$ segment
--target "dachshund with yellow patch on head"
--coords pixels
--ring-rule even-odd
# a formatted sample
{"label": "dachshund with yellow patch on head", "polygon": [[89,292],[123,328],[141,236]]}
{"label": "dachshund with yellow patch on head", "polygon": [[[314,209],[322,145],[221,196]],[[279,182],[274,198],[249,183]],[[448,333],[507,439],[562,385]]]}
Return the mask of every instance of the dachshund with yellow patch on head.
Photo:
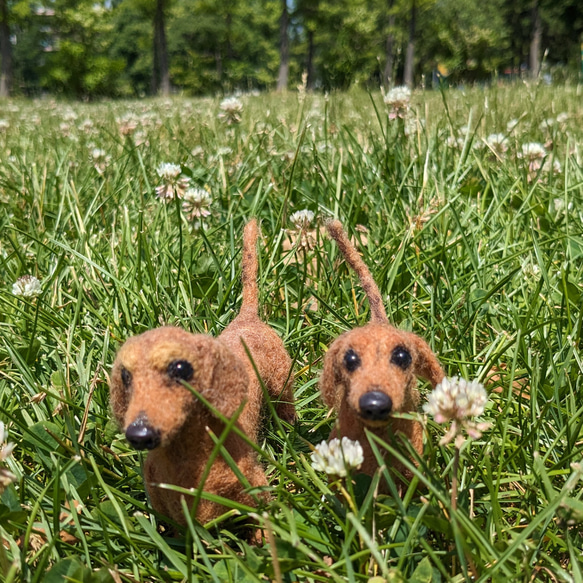
{"label": "dachshund with yellow patch on head", "polygon": [[[243,239],[243,299],[240,313],[217,338],[201,334],[192,334],[175,327],[167,327],[151,330],[127,340],[117,354],[110,381],[112,411],[127,439],[136,449],[148,451],[144,469],[144,480],[153,508],[182,525],[186,523],[181,501],[182,494],[158,486],[163,483],[189,489],[198,488],[215,445],[209,432],[219,437],[226,426],[183,383],[187,383],[208,401],[224,417],[231,418],[240,406],[245,404],[236,424],[251,440],[256,441],[259,428],[263,394],[253,363],[270,396],[276,401],[275,406],[279,416],[290,423],[295,420],[295,407],[293,403],[291,361],[282,341],[273,329],[259,319],[257,277],[258,268],[256,246],[258,235],[257,220],[252,220],[245,227]],[[253,500],[220,454],[211,465],[203,490],[248,505],[254,505]],[[252,447],[232,431],[224,443],[224,447],[252,487],[267,486],[267,479]],[[196,510],[196,518],[204,524],[226,512],[225,506],[202,498]],[[193,497],[187,497],[188,506],[192,505]]]}
{"label": "dachshund with yellow patch on head", "polygon": [[[419,394],[416,388],[417,376],[427,380],[435,387],[443,378],[444,373],[436,357],[426,342],[415,334],[397,329],[389,324],[380,292],[369,270],[348,238],[340,222],[335,219],[327,224],[328,233],[336,242],[345,260],[356,273],[367,296],[371,309],[371,322],[362,327],[343,333],[331,345],[325,356],[320,386],[323,399],[328,406],[336,409],[338,417],[336,427],[330,437],[346,437],[359,441],[363,448],[364,461],[360,471],[372,476],[378,468],[377,461],[365,433],[367,429],[388,443],[397,432],[403,433],[411,442],[417,452],[421,453],[423,446],[423,432],[421,424],[417,421],[392,417],[393,413],[410,413],[418,410]],[[385,451],[385,461],[403,474],[407,474],[402,465],[388,457]]]}

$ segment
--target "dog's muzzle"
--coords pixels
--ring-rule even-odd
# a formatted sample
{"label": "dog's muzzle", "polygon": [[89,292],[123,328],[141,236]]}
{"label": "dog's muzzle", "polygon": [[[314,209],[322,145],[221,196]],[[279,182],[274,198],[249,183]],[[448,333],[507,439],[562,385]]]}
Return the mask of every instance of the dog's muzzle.
{"label": "dog's muzzle", "polygon": [[141,416],[128,426],[125,433],[127,439],[132,446],[138,450],[142,450],[146,449],[151,450],[159,446],[161,442],[160,432],[152,427],[148,422],[146,416]]}
{"label": "dog's muzzle", "polygon": [[360,415],[363,419],[371,421],[385,421],[389,419],[393,404],[391,398],[383,392],[377,391],[369,391],[361,396],[359,400]]}

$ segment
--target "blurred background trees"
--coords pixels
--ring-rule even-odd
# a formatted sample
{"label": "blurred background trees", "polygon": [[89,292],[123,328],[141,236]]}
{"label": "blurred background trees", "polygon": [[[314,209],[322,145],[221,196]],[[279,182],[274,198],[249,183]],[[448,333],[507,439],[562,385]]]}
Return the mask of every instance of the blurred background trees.
{"label": "blurred background trees", "polygon": [[440,78],[452,83],[487,82],[496,77],[577,76],[581,71],[581,44],[583,40],[583,2],[575,0],[347,0],[0,0],[0,97],[12,94],[38,95],[47,92],[76,97],[166,95],[173,90],[196,94],[294,87],[304,80],[308,88],[344,89],[356,84],[373,87],[399,84],[428,85]]}

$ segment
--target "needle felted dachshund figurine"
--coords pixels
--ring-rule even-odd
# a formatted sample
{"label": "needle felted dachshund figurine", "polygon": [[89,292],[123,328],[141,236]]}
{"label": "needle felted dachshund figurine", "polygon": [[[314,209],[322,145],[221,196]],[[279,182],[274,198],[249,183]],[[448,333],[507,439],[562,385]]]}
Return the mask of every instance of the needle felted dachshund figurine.
{"label": "needle felted dachshund figurine", "polygon": [[[325,356],[319,387],[326,405],[336,408],[338,416],[337,425],[331,437],[346,437],[359,441],[363,448],[364,461],[360,471],[372,476],[379,466],[365,434],[365,428],[389,443],[392,435],[401,432],[410,440],[416,450],[421,454],[423,445],[422,426],[417,421],[394,418],[390,415],[395,412],[404,413],[416,412],[419,401],[419,394],[416,388],[417,376],[426,379],[435,387],[445,376],[437,359],[426,342],[415,334],[397,329],[389,324],[380,292],[370,272],[344,231],[340,221],[330,221],[327,226],[329,234],[336,242],[346,261],[357,274],[369,300],[371,311],[371,322],[362,327],[343,333],[331,345]],[[406,475],[402,465],[386,457],[387,463]]]}
{"label": "needle felted dachshund figurine", "polygon": [[[130,443],[136,448],[149,450],[144,468],[144,478],[153,508],[184,526],[185,520],[179,493],[158,487],[161,482],[187,488],[198,488],[214,446],[209,430],[219,437],[226,426],[181,382],[186,381],[219,412],[229,419],[245,401],[237,423],[251,440],[257,440],[263,396],[260,382],[244,347],[248,348],[259,374],[275,404],[278,415],[290,423],[296,419],[292,391],[291,360],[276,332],[260,320],[258,314],[257,262],[256,247],[258,227],[255,219],[245,226],[243,241],[243,265],[242,269],[243,299],[240,313],[217,339],[203,334],[192,334],[174,327],[154,329],[127,340],[117,354],[111,377],[111,405],[115,417]],[[220,454],[210,466],[203,490],[250,506],[254,501]],[[252,448],[232,431],[223,444],[250,485],[255,487],[267,485],[265,474]],[[196,511],[196,518],[203,524],[227,511],[221,504],[201,499]],[[192,505],[193,498],[187,496],[187,504]]]}

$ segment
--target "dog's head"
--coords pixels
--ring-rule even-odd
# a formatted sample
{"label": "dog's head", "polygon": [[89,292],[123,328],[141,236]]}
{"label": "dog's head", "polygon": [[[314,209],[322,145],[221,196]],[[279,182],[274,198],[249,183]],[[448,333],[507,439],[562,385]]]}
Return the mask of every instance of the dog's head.
{"label": "dog's head", "polygon": [[130,443],[138,449],[151,449],[170,443],[186,423],[195,422],[208,414],[208,410],[182,382],[187,382],[225,416],[230,418],[247,396],[248,378],[242,363],[224,346],[213,338],[200,334],[195,335],[174,327],[161,327],[129,339],[119,350],[113,368],[110,381],[110,392],[112,409],[115,417]]}
{"label": "dog's head", "polygon": [[387,324],[371,323],[363,327],[344,333],[333,342],[325,356],[323,372],[320,381],[320,388],[326,404],[339,410],[343,402],[358,416],[362,423],[370,427],[382,427],[388,424],[392,412],[409,412],[417,376],[429,380],[434,386],[442,380],[444,373],[437,359],[426,342],[414,334],[399,330]]}

